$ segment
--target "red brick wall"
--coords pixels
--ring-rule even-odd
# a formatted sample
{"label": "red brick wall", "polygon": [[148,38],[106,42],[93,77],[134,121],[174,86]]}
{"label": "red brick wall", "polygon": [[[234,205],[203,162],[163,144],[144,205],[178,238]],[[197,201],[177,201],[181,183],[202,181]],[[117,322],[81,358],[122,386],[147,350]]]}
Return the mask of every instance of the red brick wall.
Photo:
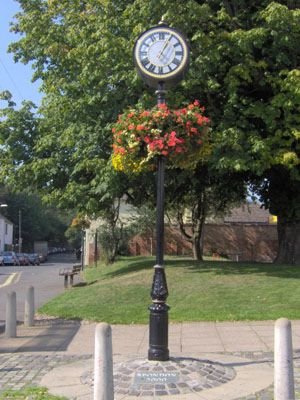
{"label": "red brick wall", "polygon": [[227,254],[231,259],[243,261],[255,261],[272,262],[276,256],[278,244],[277,235],[277,229],[276,225],[251,225],[237,224],[223,225],[207,224],[204,229],[204,252],[207,253],[212,252],[212,250],[216,250],[219,254]]}
{"label": "red brick wall", "polygon": [[[272,262],[276,255],[278,245],[277,236],[277,229],[276,225],[243,224],[206,224],[204,228],[204,255],[226,255],[231,259],[237,261],[245,261]],[[165,254],[172,255],[192,255],[191,245],[181,234],[178,229],[171,227],[165,227]],[[155,255],[155,239],[148,236],[136,236],[130,242],[129,247],[131,255]]]}
{"label": "red brick wall", "polygon": [[[165,226],[165,234],[164,253],[168,255],[188,255],[192,254],[192,250],[191,246],[185,239],[182,235],[179,230],[173,227],[169,227]],[[144,235],[142,236],[135,236],[129,243],[129,251],[130,255],[155,255],[156,247],[156,240],[155,236],[150,235],[148,236]]]}
{"label": "red brick wall", "polygon": [[95,241],[94,243],[88,243],[89,248],[88,249],[88,260],[87,258],[88,265],[91,264],[95,263],[100,257],[100,247],[99,243],[96,249],[95,245]]}

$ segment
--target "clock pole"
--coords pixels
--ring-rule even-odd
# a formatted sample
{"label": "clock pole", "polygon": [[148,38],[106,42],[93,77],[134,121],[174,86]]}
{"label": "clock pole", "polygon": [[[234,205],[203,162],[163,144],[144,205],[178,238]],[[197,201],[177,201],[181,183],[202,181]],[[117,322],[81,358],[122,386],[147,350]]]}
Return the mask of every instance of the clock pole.
{"label": "clock pole", "polygon": [[[138,72],[144,81],[151,87],[156,88],[157,104],[161,105],[166,103],[166,88],[174,86],[183,79],[184,74],[187,70],[189,62],[189,46],[184,36],[174,28],[169,27],[167,23],[162,20],[158,25],[147,30],[140,35],[136,41],[133,51],[134,62]],[[157,210],[156,225],[156,264],[154,267],[154,273],[151,293],[152,303],[149,307],[150,312],[149,335],[149,341],[148,360],[165,361],[169,359],[168,340],[168,313],[169,307],[166,303],[168,292],[164,266],[164,186],[166,157],[162,156],[158,156],[157,183],[157,197],[156,206]]]}
{"label": "clock pole", "polygon": [[[148,359],[151,360],[164,361],[169,360],[168,337],[168,314],[169,306],[165,303],[168,296],[168,291],[164,265],[164,190],[165,168],[166,158],[163,156],[158,156],[158,163],[157,177],[156,218],[156,264],[154,267],[154,273],[151,293],[152,303],[149,307],[150,314],[149,333],[149,342]],[[161,105],[166,103],[165,96],[166,93],[163,82],[158,82],[157,99],[157,104]]]}

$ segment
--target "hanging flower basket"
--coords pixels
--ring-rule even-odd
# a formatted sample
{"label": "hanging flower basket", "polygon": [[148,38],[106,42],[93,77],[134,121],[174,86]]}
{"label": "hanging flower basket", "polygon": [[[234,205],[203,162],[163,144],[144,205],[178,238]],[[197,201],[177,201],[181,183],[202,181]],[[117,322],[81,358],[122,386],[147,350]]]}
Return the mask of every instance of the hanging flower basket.
{"label": "hanging flower basket", "polygon": [[149,170],[154,170],[156,166],[156,160],[157,156],[165,156],[168,160],[167,165],[185,169],[193,169],[200,160],[207,158],[209,153],[208,134],[208,127],[210,120],[204,115],[204,107],[201,107],[197,100],[190,104],[184,108],[173,110],[170,109],[164,104],[156,106],[150,110],[131,109],[119,116],[118,120],[114,125],[112,129],[113,135],[113,145],[112,164],[115,169],[127,173],[138,173]]}

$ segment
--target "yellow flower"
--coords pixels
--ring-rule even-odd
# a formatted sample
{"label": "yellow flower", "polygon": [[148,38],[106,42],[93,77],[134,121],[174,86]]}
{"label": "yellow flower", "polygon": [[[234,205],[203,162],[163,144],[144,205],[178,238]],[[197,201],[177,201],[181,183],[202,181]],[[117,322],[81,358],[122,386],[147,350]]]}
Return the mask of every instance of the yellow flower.
{"label": "yellow flower", "polygon": [[112,164],[115,170],[122,171],[124,170],[123,159],[123,157],[119,154],[112,153]]}

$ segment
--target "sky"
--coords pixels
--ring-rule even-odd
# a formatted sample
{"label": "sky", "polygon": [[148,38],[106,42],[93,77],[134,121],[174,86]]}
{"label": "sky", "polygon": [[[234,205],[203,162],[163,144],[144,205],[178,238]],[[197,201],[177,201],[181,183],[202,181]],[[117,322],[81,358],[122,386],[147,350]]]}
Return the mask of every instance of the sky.
{"label": "sky", "polygon": [[25,65],[19,62],[15,63],[13,59],[13,54],[7,52],[7,48],[10,43],[18,40],[18,36],[10,31],[10,24],[13,20],[14,15],[19,11],[19,6],[17,1],[13,0],[0,0],[0,93],[4,90],[8,90],[12,93],[14,102],[20,107],[22,100],[30,100],[37,105],[39,106],[42,95],[39,91],[39,84],[31,82],[33,71],[30,65]]}

